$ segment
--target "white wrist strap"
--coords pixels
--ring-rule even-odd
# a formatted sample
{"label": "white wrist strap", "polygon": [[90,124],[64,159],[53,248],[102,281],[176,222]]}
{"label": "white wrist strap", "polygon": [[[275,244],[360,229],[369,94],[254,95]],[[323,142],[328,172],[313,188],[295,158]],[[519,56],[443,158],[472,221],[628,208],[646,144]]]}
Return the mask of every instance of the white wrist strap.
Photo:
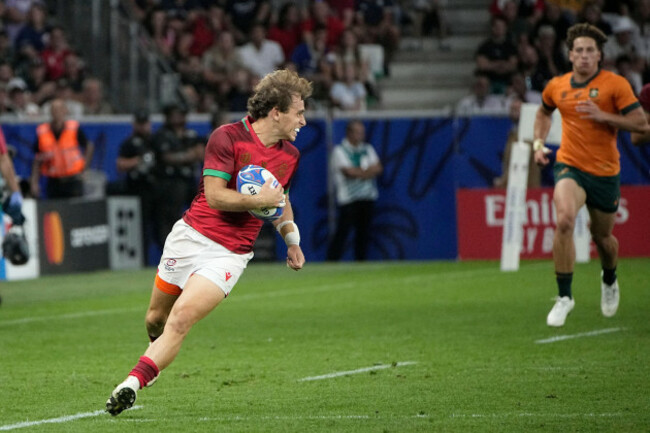
{"label": "white wrist strap", "polygon": [[542,138],[538,138],[533,141],[533,149],[535,152],[539,150],[544,150],[542,151],[546,154],[551,152],[551,150],[545,146],[544,140],[540,139]]}
{"label": "white wrist strap", "polygon": [[284,236],[284,240],[287,246],[294,245],[299,245],[300,241],[300,235],[298,227],[293,221],[289,220],[290,221],[284,221],[277,225],[276,229],[281,235],[281,230],[285,225],[292,224],[294,228],[294,230],[288,233]]}

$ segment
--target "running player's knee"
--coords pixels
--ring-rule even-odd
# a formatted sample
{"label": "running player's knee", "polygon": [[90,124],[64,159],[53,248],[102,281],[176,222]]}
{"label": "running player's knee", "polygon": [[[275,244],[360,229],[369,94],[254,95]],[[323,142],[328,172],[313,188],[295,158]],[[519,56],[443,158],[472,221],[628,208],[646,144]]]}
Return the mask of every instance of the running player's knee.
{"label": "running player's knee", "polygon": [[155,310],[150,310],[146,313],[145,320],[146,327],[150,334],[158,336],[161,334],[165,326],[167,319],[167,314],[163,314],[162,312]]}
{"label": "running player's knee", "polygon": [[558,215],[557,223],[556,228],[557,226],[557,231],[563,234],[572,234],[575,226],[575,219],[572,215],[564,214]]}
{"label": "running player's knee", "polygon": [[170,318],[165,326],[166,331],[169,331],[182,336],[186,335],[189,331],[195,322],[192,318],[191,314],[183,310],[175,312]]}

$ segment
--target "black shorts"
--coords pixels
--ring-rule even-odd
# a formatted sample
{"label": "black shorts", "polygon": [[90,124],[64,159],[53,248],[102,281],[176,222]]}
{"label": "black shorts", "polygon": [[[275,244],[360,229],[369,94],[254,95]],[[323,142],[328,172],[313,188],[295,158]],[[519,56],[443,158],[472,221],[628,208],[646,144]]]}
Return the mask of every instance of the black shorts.
{"label": "black shorts", "polygon": [[579,186],[585,190],[587,196],[586,201],[587,206],[608,213],[614,213],[617,211],[620,199],[620,174],[613,176],[595,176],[563,163],[555,163],[554,170],[555,183],[564,178],[570,178],[576,181]]}

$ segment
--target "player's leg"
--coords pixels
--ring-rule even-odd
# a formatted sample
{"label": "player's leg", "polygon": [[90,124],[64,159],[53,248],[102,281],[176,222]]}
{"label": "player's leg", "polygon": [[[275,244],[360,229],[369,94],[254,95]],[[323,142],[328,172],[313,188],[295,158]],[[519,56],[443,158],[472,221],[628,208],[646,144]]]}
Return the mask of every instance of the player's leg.
{"label": "player's leg", "polygon": [[554,192],[554,199],[557,221],[553,244],[553,254],[558,290],[558,296],[555,304],[547,316],[547,325],[552,326],[563,326],[567,316],[575,305],[571,291],[572,278],[575,261],[575,245],[573,236],[577,214],[586,200],[586,193],[573,178],[565,177],[557,181]]}
{"label": "player's leg", "polygon": [[615,213],[609,213],[593,208],[589,208],[590,213],[591,223],[590,228],[593,240],[597,247],[602,267],[601,296],[601,310],[603,315],[607,317],[612,317],[617,312],[620,296],[619,288],[616,273],[619,243],[613,233],[613,229],[615,221]]}
{"label": "player's leg", "polygon": [[225,297],[225,292],[215,283],[203,276],[194,274],[189,279],[183,290],[182,294],[174,304],[172,308],[162,334],[148,348],[124,381],[115,388],[106,404],[107,411],[112,415],[116,415],[129,408],[134,404],[137,391],[153,383],[160,372],[172,362],[178,353],[182,343],[192,326],[204,317],[218,305]]}
{"label": "player's leg", "polygon": [[368,245],[370,237],[370,225],[372,220],[374,201],[370,200],[358,201],[354,217],[355,235],[355,260],[362,261],[366,260],[367,256]]}
{"label": "player's leg", "polygon": [[181,293],[181,289],[177,286],[166,282],[157,276],[154,283],[149,306],[145,316],[145,324],[148,335],[151,342],[155,341],[163,332],[164,327],[166,323],[171,310],[176,301]]}
{"label": "player's leg", "polygon": [[171,363],[178,353],[184,339],[193,325],[203,318],[217,306],[225,297],[225,292],[213,282],[205,277],[197,274],[191,276],[183,290],[182,294],[172,308],[163,333],[145,352],[145,356],[153,360],[159,370],[163,370]]}

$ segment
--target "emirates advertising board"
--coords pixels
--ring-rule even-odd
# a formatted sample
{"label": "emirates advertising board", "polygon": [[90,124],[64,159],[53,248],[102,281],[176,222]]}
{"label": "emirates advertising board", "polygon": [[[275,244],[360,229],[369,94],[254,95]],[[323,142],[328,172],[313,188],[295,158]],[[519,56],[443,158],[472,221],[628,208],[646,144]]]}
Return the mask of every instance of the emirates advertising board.
{"label": "emirates advertising board", "polygon": [[[459,259],[500,259],[502,234],[506,201],[505,190],[485,189],[458,189],[457,194]],[[650,226],[647,222],[650,214],[650,186],[622,186],[620,203],[615,222],[614,234],[619,241],[619,256],[624,257],[650,257]],[[555,211],[552,198],[553,188],[528,189],[526,201],[526,215],[524,220],[521,259],[551,258],[555,221]],[[597,257],[595,245],[591,242],[590,251],[592,257]]]}

